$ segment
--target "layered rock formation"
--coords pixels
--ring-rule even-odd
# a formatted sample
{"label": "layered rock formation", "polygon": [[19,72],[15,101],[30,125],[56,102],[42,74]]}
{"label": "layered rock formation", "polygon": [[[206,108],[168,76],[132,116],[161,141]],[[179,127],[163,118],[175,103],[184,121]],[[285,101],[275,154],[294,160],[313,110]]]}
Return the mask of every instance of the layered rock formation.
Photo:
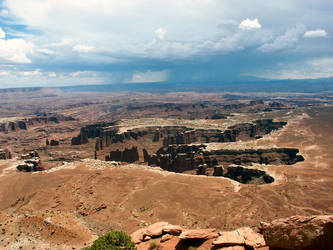
{"label": "layered rock formation", "polygon": [[3,149],[5,150],[0,149],[0,160],[2,160],[11,159],[12,157],[11,152],[7,149]]}
{"label": "layered rock formation", "polygon": [[247,123],[239,124],[230,127],[224,131],[212,129],[205,130],[203,129],[195,129],[179,126],[151,127],[130,130],[123,133],[118,133],[118,128],[112,123],[108,123],[89,125],[85,127],[81,128],[80,134],[76,137],[72,138],[72,145],[79,145],[88,143],[88,138],[97,138],[95,147],[96,151],[109,146],[113,143],[121,142],[132,139],[137,140],[139,137],[148,136],[152,138],[152,142],[161,142],[164,147],[174,144],[208,143],[211,142],[234,142],[240,139],[245,140],[256,139],[275,130],[279,129],[286,125],[286,122],[275,122],[271,119],[266,119],[262,120],[257,120],[252,123]]}
{"label": "layered rock formation", "polygon": [[163,140],[163,145],[164,147],[169,145],[176,144],[206,143],[215,142],[235,142],[239,140],[247,140],[259,138],[264,135],[281,128],[286,125],[286,122],[275,122],[271,119],[266,119],[262,120],[257,120],[252,123],[244,123],[229,127],[226,131],[214,130],[191,130],[177,131],[173,134],[169,133]]}
{"label": "layered rock formation", "polygon": [[185,229],[179,226],[169,224],[166,222],[157,222],[145,228],[140,229],[131,234],[131,240],[135,243],[138,250],[149,249],[152,244],[160,247],[163,249],[189,249],[189,247],[203,249],[235,249],[239,250],[252,249],[278,249],[293,250],[291,249],[303,250],[332,249],[333,229],[333,215],[319,215],[317,216],[296,216],[284,219],[275,220],[270,223],[261,223],[258,233],[249,227],[244,227],[231,231],[219,231],[213,228],[209,229]]}
{"label": "layered rock formation", "polygon": [[[115,124],[112,122],[108,123],[100,123],[96,124],[88,125],[82,128],[81,128],[80,132],[78,136],[72,138],[71,143],[73,145],[79,145],[88,143],[88,139],[91,138],[103,137],[107,135],[104,134],[105,128],[106,127],[112,126]],[[110,135],[112,134],[116,134],[117,130],[113,130],[109,131]]]}
{"label": "layered rock formation", "polygon": [[130,163],[135,162],[139,160],[139,156],[138,152],[137,147],[132,147],[131,149],[127,149],[127,148],[123,151],[118,150],[114,151],[111,151],[109,155],[104,159],[107,161],[115,161],[128,162]]}
{"label": "layered rock formation", "polygon": [[298,155],[299,149],[287,148],[258,149],[238,150],[225,150],[205,151],[205,145],[172,145],[165,148],[161,148],[157,153],[151,156],[145,158],[149,159],[148,164],[152,166],[160,166],[162,169],[179,173],[189,171],[197,170],[198,166],[206,164],[207,168],[212,168],[218,165],[226,165],[235,164],[250,165],[253,163],[282,165],[284,164],[289,165],[297,163],[298,161],[302,161],[305,159],[300,155]]}
{"label": "layered rock formation", "polygon": [[40,116],[19,120],[15,121],[11,121],[3,123],[0,123],[0,132],[6,133],[11,132],[13,132],[19,130],[27,130],[28,126],[33,126],[37,124],[57,123],[65,121],[71,121],[75,120],[75,119],[69,116],[57,115],[53,116],[49,116],[45,115],[46,116]]}

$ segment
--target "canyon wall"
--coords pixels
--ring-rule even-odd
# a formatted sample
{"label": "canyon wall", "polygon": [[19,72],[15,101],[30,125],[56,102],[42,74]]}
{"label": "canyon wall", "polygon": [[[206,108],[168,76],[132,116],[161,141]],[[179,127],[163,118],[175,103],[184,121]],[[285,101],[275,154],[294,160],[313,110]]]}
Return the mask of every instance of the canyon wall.
{"label": "canyon wall", "polygon": [[254,149],[240,150],[225,150],[205,151],[206,145],[171,145],[165,148],[162,148],[154,154],[150,156],[146,155],[145,159],[148,160],[148,164],[152,166],[160,166],[162,169],[180,173],[188,171],[197,171],[199,166],[204,165],[208,168],[212,168],[218,165],[224,165],[224,166],[233,164],[240,165],[251,165],[252,163],[282,165],[290,165],[305,160],[302,156],[298,155],[299,149],[289,148]]}
{"label": "canyon wall", "polygon": [[19,130],[27,130],[29,126],[34,126],[38,124],[57,123],[65,121],[71,121],[75,119],[69,116],[57,115],[55,116],[40,116],[19,120],[0,123],[0,132],[4,133],[13,132]]}

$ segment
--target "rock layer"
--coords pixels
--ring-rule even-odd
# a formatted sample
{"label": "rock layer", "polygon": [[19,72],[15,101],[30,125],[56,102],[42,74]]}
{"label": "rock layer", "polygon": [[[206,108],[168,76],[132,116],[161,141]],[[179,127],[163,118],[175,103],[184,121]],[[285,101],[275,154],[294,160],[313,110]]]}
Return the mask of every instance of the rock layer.
{"label": "rock layer", "polygon": [[150,127],[130,130],[123,133],[118,133],[118,128],[115,123],[104,123],[89,125],[81,128],[80,134],[76,137],[72,138],[72,145],[79,145],[88,143],[88,138],[98,138],[98,143],[96,143],[96,149],[97,151],[110,144],[132,139],[136,140],[140,137],[147,136],[151,137],[152,142],[161,142],[164,147],[174,144],[208,143],[211,142],[234,142],[240,139],[243,140],[247,140],[259,138],[264,135],[281,128],[287,124],[286,122],[275,122],[271,119],[255,120],[251,123],[244,123],[229,127],[227,130],[223,131],[216,129],[194,129],[180,126]]}
{"label": "rock layer", "polygon": [[207,168],[212,168],[218,165],[227,165],[234,164],[251,165],[252,163],[282,165],[284,164],[291,165],[304,160],[303,156],[299,155],[299,149],[287,148],[258,149],[238,150],[225,150],[205,151],[205,145],[172,145],[165,148],[161,148],[157,153],[149,157],[147,157],[149,165],[159,166],[165,170],[182,173],[183,172],[197,170],[198,166],[206,164]]}

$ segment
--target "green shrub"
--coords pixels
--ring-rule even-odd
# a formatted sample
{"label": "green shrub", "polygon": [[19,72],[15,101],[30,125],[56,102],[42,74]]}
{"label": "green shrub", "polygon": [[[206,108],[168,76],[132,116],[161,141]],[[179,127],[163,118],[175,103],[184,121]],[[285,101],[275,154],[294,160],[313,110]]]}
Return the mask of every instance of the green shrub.
{"label": "green shrub", "polygon": [[111,232],[101,236],[96,240],[94,241],[92,246],[87,248],[84,248],[84,250],[132,250],[136,249],[135,245],[131,240],[130,236],[129,236],[125,233],[121,231],[113,231]]}

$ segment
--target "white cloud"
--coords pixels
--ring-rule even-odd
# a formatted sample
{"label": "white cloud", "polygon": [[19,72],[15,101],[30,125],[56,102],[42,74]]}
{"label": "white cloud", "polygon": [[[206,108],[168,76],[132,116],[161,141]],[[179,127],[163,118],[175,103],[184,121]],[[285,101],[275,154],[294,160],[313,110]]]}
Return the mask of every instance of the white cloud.
{"label": "white cloud", "polygon": [[318,29],[316,30],[311,30],[307,31],[304,33],[304,37],[309,38],[321,37],[325,37],[327,36],[327,32],[323,29]]}
{"label": "white cloud", "polygon": [[58,75],[54,72],[52,72],[47,75],[50,77],[56,77]]}
{"label": "white cloud", "polygon": [[[211,0],[170,0],[166,1],[160,0],[87,0],[83,1],[69,0],[4,0],[4,7],[21,22],[32,29],[41,31],[42,35],[36,44],[52,47],[69,46],[62,50],[56,51],[58,60],[70,63],[70,59],[75,60],[77,55],[70,54],[69,45],[72,51],[83,53],[92,52],[97,50],[103,52],[103,56],[87,55],[93,60],[105,62],[109,60],[107,56],[126,60],[133,57],[150,58],[181,58],[212,51],[225,53],[230,51],[248,48],[247,40],[254,41],[250,35],[242,37],[245,41],[236,41],[239,43],[232,46],[231,41],[235,41],[240,36],[235,33],[249,30],[254,31],[264,30],[258,19],[265,23],[265,29],[276,29],[276,27],[285,27],[290,23],[295,23],[300,19],[289,15],[282,19],[277,17],[286,11],[290,14],[297,10],[301,12],[300,8],[296,8],[298,3],[292,3],[287,0],[282,0],[278,3],[264,2],[260,0],[254,0],[250,3],[242,0],[229,1]],[[218,26],[224,22],[229,22],[228,30],[223,30]],[[210,44],[216,50],[201,49],[206,44]],[[150,43],[152,34],[154,33],[155,44]],[[270,45],[264,45],[263,50],[269,50]],[[244,18],[254,14],[253,18]],[[239,22],[235,24],[235,20],[243,20]],[[266,39],[260,39],[256,37],[257,41]],[[258,5],[262,6],[258,11]],[[302,19],[300,23],[307,19]]]}
{"label": "white cloud", "polygon": [[50,55],[54,54],[54,51],[53,51],[49,49],[44,48],[40,48],[39,50],[38,48],[38,51],[44,54],[46,54]]}
{"label": "white cloud", "polygon": [[0,28],[0,39],[4,39],[6,37],[6,33],[1,29],[3,28]]}
{"label": "white cloud", "polygon": [[0,16],[3,17],[7,17],[9,13],[8,10],[4,9],[3,8],[0,12]]}
{"label": "white cloud", "polygon": [[263,44],[259,49],[260,50],[264,52],[270,52],[284,49],[288,49],[293,47],[298,43],[299,39],[304,32],[305,30],[305,26],[303,25],[296,25],[295,27],[287,29],[287,31],[282,35],[276,37],[272,42]]}
{"label": "white cloud", "polygon": [[31,61],[28,57],[28,53],[33,53],[33,44],[29,42],[27,42],[23,39],[15,39],[1,40],[0,38],[0,61],[4,62],[25,63],[30,63]]}
{"label": "white cloud", "polygon": [[252,20],[248,18],[244,20],[239,24],[239,28],[243,30],[245,30],[260,29],[262,27],[257,18],[256,18]]}
{"label": "white cloud", "polygon": [[43,74],[41,72],[40,69],[36,69],[33,71],[26,71],[22,73],[24,76],[39,76]]}
{"label": "white cloud", "polygon": [[[121,62],[126,75],[123,79],[134,80],[142,79],[149,66],[140,66],[140,71],[132,76],[133,67],[127,70],[127,62],[132,63],[137,59],[148,60],[152,58],[167,59],[170,64],[180,58],[190,61],[192,56],[201,56],[192,60],[197,63],[201,60],[211,60],[210,55],[220,55],[235,51],[259,49],[264,52],[278,52],[264,55],[273,59],[281,50],[298,47],[300,52],[297,56],[317,54],[319,50],[332,53],[327,43],[331,41],[330,32],[327,28],[327,37],[319,46],[314,39],[307,39],[306,43],[299,43],[307,30],[286,30],[292,24],[303,23],[310,27],[330,27],[331,13],[327,10],[332,4],[332,0],[312,1],[289,0],[271,1],[255,0],[251,1],[237,0],[230,1],[212,0],[90,0],[3,0],[1,7],[6,8],[4,14],[9,16],[5,28],[8,37],[21,37],[22,46],[14,46],[12,39],[0,42],[0,63],[27,63],[32,61],[35,68],[39,68],[46,73],[39,77],[47,82],[63,81],[80,83],[84,79],[91,83],[93,75],[89,76],[79,73],[72,76],[68,73],[61,73],[61,68],[72,69],[74,64],[79,68],[81,56],[91,67]],[[49,69],[53,65],[58,77],[48,77]],[[17,30],[12,24],[20,24],[27,28]],[[113,73],[120,67],[111,67]],[[84,70],[76,67],[72,71]],[[28,71],[25,67],[19,71]],[[101,52],[99,53],[83,53],[85,52]],[[244,56],[240,51],[237,55]],[[252,64],[250,61],[242,64]],[[294,60],[291,57],[285,60]],[[43,69],[46,64],[48,69]],[[25,78],[19,73],[20,78]]]}
{"label": "white cloud", "polygon": [[160,40],[164,40],[166,35],[166,30],[165,30],[162,28],[157,28],[159,29],[155,30],[155,33]]}
{"label": "white cloud", "polygon": [[86,45],[78,44],[80,45],[75,45],[72,49],[73,51],[78,52],[85,52],[83,53],[91,52],[95,50],[95,47]]}
{"label": "white cloud", "polygon": [[0,76],[5,76],[9,75],[9,72],[5,71],[0,71]]}
{"label": "white cloud", "polygon": [[168,78],[168,72],[165,70],[161,71],[153,71],[137,72],[132,75],[132,79],[128,82],[133,83],[138,83],[157,82],[163,82],[167,80]]}

